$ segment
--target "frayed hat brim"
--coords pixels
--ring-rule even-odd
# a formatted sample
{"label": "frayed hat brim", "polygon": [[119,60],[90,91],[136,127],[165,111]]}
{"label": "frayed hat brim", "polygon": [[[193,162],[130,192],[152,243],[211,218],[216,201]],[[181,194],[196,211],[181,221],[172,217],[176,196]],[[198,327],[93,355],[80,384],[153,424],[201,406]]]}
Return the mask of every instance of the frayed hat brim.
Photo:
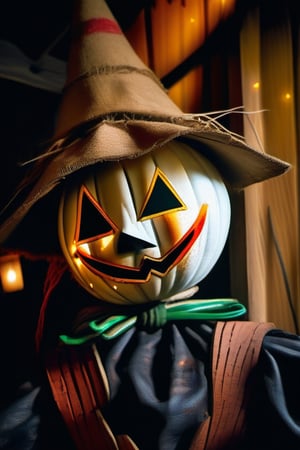
{"label": "frayed hat brim", "polygon": [[[10,205],[11,214],[7,211],[7,218],[0,227],[0,242],[4,242],[10,234],[28,213],[33,206],[69,176],[82,169],[106,161],[116,161],[127,158],[137,158],[157,148],[163,148],[164,144],[176,139],[183,139],[204,155],[217,167],[227,186],[239,189],[284,173],[290,168],[289,164],[274,157],[251,148],[242,139],[218,126],[215,121],[203,120],[196,116],[184,115],[163,120],[159,118],[130,118],[128,114],[122,113],[113,117],[97,118],[72,131],[69,135],[54,142],[47,152],[40,156],[31,175],[27,179]],[[24,190],[30,193],[24,198]]]}

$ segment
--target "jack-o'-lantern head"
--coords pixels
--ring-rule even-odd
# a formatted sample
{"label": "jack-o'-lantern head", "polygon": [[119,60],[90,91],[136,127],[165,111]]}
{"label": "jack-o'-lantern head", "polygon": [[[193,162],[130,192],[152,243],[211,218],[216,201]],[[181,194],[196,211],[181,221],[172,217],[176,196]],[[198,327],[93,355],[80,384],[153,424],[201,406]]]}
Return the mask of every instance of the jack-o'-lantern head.
{"label": "jack-o'-lantern head", "polygon": [[[32,160],[33,166],[0,214],[0,243],[12,247],[28,249],[28,243],[34,243],[34,252],[49,254],[52,228],[46,240],[40,230],[52,224],[53,210],[49,205],[53,205],[56,213],[56,188],[76,178],[78,185],[67,189],[61,203],[59,223],[61,247],[78,281],[95,296],[113,302],[140,302],[166,298],[197,283],[210,271],[223,247],[227,234],[229,219],[229,205],[227,193],[218,171],[231,189],[242,189],[250,185],[284,173],[289,169],[290,164],[248,146],[242,137],[230,132],[216,120],[220,111],[209,114],[185,114],[170,98],[159,80],[134,51],[104,0],[78,0],[75,6],[65,86],[57,115],[53,139],[44,152]],[[195,150],[187,149],[179,140],[189,142]],[[43,241],[36,245],[37,227]],[[84,180],[80,178],[82,170],[90,173]],[[48,194],[53,191],[54,201],[48,201]],[[54,237],[56,253],[56,232]]]}
{"label": "jack-o'-lantern head", "polygon": [[105,162],[91,167],[85,177],[78,177],[64,192],[59,209],[59,236],[63,252],[77,281],[89,292],[99,299],[114,303],[141,303],[168,298],[195,285],[207,275],[217,261],[226,241],[230,219],[230,205],[227,190],[218,172],[207,159],[185,144],[174,141],[137,159],[123,160],[119,162]]}

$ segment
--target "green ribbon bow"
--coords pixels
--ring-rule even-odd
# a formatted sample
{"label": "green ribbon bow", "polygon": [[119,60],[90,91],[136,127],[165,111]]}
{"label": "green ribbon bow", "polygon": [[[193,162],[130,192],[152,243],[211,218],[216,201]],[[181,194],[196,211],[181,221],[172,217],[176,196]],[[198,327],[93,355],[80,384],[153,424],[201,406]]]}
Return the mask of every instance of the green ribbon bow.
{"label": "green ribbon bow", "polygon": [[165,303],[161,302],[141,312],[128,315],[102,315],[96,319],[90,321],[77,336],[60,335],[60,340],[67,345],[81,345],[96,337],[100,337],[106,340],[114,339],[135,326],[150,332],[162,327],[167,321],[190,320],[222,320],[233,319],[246,313],[246,308],[235,299],[217,299],[207,300],[191,299],[187,300]]}

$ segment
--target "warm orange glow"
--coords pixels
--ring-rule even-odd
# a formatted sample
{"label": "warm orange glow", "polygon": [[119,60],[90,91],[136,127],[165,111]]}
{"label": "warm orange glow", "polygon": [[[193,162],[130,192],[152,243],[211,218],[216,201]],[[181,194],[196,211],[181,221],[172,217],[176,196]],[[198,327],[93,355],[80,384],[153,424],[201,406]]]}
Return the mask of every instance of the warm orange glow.
{"label": "warm orange glow", "polygon": [[[147,66],[151,68],[161,80],[168,75],[195,52],[203,46],[206,40],[216,29],[220,24],[233,14],[236,6],[236,0],[190,0],[185,2],[177,1],[169,2],[165,1],[155,2],[150,11],[151,35],[147,38],[145,26],[145,11],[141,12],[134,24],[126,31],[126,35],[135,50]],[[188,73],[183,69],[181,76],[170,85],[166,87],[171,98],[184,112],[193,112],[199,109],[203,93],[201,89],[203,74],[203,68],[200,63],[199,66],[191,68]]]}
{"label": "warm orange glow", "polygon": [[[186,60],[197,51],[202,48],[206,40],[211,34],[215,32],[216,28],[234,12],[236,0],[190,0],[185,2],[184,7],[182,1],[170,2],[161,1],[155,3],[151,10],[152,37],[153,51],[153,69],[157,76],[162,79],[176,69],[182,62]],[[201,88],[203,73],[203,68],[200,63],[199,66],[191,68],[188,73],[182,68],[181,76],[171,86],[167,86],[169,95],[176,104],[185,112],[192,112],[198,109],[202,99],[202,92]]]}
{"label": "warm orange glow", "polygon": [[21,290],[24,288],[24,285],[22,269],[20,259],[18,255],[7,255],[0,258],[0,275],[2,286],[4,292],[13,292]]}
{"label": "warm orange glow", "polygon": [[257,80],[257,82],[253,83],[253,88],[257,90],[258,89],[260,88],[260,84]]}

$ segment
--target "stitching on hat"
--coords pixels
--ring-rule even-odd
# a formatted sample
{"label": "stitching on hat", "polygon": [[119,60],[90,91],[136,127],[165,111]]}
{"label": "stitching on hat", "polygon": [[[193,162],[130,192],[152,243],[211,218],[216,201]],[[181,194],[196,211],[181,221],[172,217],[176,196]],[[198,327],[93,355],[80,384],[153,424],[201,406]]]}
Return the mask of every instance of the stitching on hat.
{"label": "stitching on hat", "polygon": [[128,75],[126,74],[137,73],[148,77],[158,84],[164,91],[167,91],[155,74],[151,70],[147,69],[139,68],[133,66],[127,65],[116,65],[112,66],[108,65],[101,65],[99,66],[93,66],[90,70],[85,72],[81,74],[76,78],[72,80],[64,87],[63,92],[69,89],[73,85],[78,82],[88,78],[92,76],[101,75],[110,75],[116,73],[123,74]]}

